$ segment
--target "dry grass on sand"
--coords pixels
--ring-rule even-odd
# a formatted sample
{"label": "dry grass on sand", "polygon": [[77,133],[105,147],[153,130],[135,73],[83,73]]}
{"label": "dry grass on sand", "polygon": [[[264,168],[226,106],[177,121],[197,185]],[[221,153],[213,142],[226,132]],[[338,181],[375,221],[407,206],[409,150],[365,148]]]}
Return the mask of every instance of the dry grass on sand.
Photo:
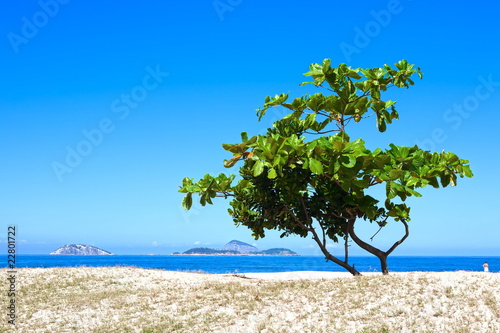
{"label": "dry grass on sand", "polygon": [[[271,275],[253,275],[251,279],[233,275],[217,275],[144,269],[128,267],[79,267],[75,268],[26,268],[17,270],[17,321],[16,328],[18,332],[236,332],[472,332],[500,332],[500,274],[471,272],[413,273],[398,273],[387,276],[371,275],[353,278],[348,274],[336,274],[327,277],[310,272],[308,279],[303,279],[304,274],[284,273]],[[13,331],[7,323],[6,309],[3,305],[4,313],[0,326],[0,332]],[[1,303],[7,305],[8,300],[6,292],[2,292]],[[6,278],[2,278],[2,290],[8,290]],[[1,269],[3,276],[7,278],[7,270]]]}

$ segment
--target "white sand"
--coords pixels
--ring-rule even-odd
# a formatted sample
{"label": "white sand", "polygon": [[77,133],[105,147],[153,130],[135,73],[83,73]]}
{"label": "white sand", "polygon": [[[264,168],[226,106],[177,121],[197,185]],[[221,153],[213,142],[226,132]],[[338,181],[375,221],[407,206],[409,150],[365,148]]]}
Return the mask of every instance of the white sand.
{"label": "white sand", "polygon": [[[353,277],[350,273],[305,271],[274,273],[205,274],[124,267],[80,267],[76,268],[22,268],[17,272],[18,332],[202,332],[266,333],[275,332],[351,332],[355,333],[400,332],[500,332],[500,273],[466,272],[419,272],[391,273],[387,276],[377,273],[365,273],[360,277]],[[5,319],[0,322],[0,332],[6,332],[9,327]],[[5,305],[9,301],[5,292],[1,294],[0,301]],[[6,280],[3,279],[2,290],[6,290]],[[1,272],[5,277],[7,273],[4,268]]]}

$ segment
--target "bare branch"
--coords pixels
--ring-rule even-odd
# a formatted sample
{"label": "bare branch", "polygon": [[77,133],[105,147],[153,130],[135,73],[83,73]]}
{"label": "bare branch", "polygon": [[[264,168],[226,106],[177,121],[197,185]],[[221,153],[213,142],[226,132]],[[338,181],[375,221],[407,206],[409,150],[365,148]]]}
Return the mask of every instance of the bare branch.
{"label": "bare branch", "polygon": [[217,192],[216,197],[221,197],[225,198],[230,197],[234,197],[234,194],[227,192],[223,191],[225,192]]}
{"label": "bare branch", "polygon": [[358,237],[354,231],[354,224],[356,220],[356,218],[352,218],[348,220],[348,228],[349,234],[354,241],[358,245],[362,248],[378,257],[384,254],[384,252],[377,248],[365,242]]}
{"label": "bare branch", "polygon": [[[366,92],[364,93],[353,100],[348,103],[354,103],[358,101],[360,99],[369,95],[369,92]],[[356,91],[359,91],[358,87],[357,89],[356,87]]]}
{"label": "bare branch", "polygon": [[321,231],[322,229],[323,243],[326,248],[326,232],[324,227],[323,229],[323,225],[322,227],[320,223]]}
{"label": "bare branch", "polygon": [[305,215],[307,220],[312,227],[312,221],[307,210],[307,208],[305,204],[303,196],[301,194],[300,199],[302,206]]}
{"label": "bare branch", "polygon": [[314,234],[315,232],[314,228],[305,226],[296,215],[292,212],[288,206],[289,205],[284,205],[285,209],[299,225],[301,227],[305,230]]}
{"label": "bare branch", "polygon": [[325,134],[333,132],[338,132],[342,130],[339,129],[337,130],[333,130],[325,131],[321,132],[319,131],[315,133],[310,132],[306,131],[304,131],[304,133],[309,134],[313,134],[311,135],[318,134]]}
{"label": "bare branch", "polygon": [[349,248],[348,241],[348,234],[347,232],[345,236],[344,239],[345,237],[345,242],[344,247],[345,257],[344,261],[347,265],[348,261],[348,246]]}
{"label": "bare branch", "polygon": [[332,89],[324,86],[325,85],[321,84],[316,87],[320,87],[329,91],[334,92],[336,91]]}
{"label": "bare branch", "polygon": [[381,231],[383,227],[381,226],[380,226],[378,231],[371,237],[370,238],[371,241],[373,241],[373,238]]}
{"label": "bare branch", "polygon": [[409,228],[408,224],[405,219],[401,219],[401,222],[404,224],[405,228],[405,234],[399,241],[395,242],[391,248],[385,252],[387,256],[398,246],[409,236]]}

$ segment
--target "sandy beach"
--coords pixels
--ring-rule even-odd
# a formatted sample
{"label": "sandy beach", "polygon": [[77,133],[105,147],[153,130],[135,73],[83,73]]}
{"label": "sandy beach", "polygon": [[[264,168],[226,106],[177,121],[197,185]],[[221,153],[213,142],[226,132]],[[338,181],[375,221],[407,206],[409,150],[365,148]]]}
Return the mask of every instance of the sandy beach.
{"label": "sandy beach", "polygon": [[[378,273],[370,273],[360,277],[353,277],[349,273],[313,272],[255,273],[220,275],[186,272],[176,272],[128,267],[79,267],[75,268],[25,268],[16,270],[16,332],[261,332],[500,332],[500,273],[464,272],[465,271],[432,273],[426,272],[394,273],[384,277]],[[5,311],[0,326],[0,332],[14,332]],[[8,291],[7,270],[2,268],[2,289]],[[5,310],[11,299],[2,291],[2,306]]]}

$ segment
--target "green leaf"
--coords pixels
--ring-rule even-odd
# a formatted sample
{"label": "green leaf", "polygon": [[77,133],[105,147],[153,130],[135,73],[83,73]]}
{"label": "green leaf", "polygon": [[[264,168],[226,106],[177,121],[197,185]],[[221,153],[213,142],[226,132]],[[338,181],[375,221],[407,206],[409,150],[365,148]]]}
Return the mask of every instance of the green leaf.
{"label": "green leaf", "polygon": [[312,95],[307,102],[307,105],[311,110],[316,112],[317,111],[321,110],[324,106],[325,98],[321,93],[317,93],[317,94]]}
{"label": "green leaf", "polygon": [[362,78],[361,74],[360,76],[356,70],[350,70],[348,74],[347,75],[352,78],[356,79],[360,79]]}
{"label": "green leaf", "polygon": [[411,195],[415,196],[416,197],[422,197],[422,195],[418,192],[408,187],[405,188],[407,192]]}
{"label": "green leaf", "polygon": [[387,199],[393,199],[397,194],[397,189],[394,187],[392,182],[387,182],[386,185],[386,193]]}
{"label": "green leaf", "polygon": [[[469,165],[464,165],[463,168],[464,175],[469,178],[472,178],[473,176],[473,174],[471,170]],[[469,161],[465,162],[468,163],[468,162]]]}
{"label": "green leaf", "polygon": [[312,113],[307,116],[305,120],[305,126],[308,128],[312,127],[316,122],[316,113]]}
{"label": "green leaf", "polygon": [[192,204],[192,193],[187,193],[185,197],[183,198],[182,205],[184,209],[189,210],[191,208]]}
{"label": "green leaf", "polygon": [[184,187],[191,184],[192,182],[192,180],[190,178],[186,177],[184,177],[182,182]]}
{"label": "green leaf", "polygon": [[242,132],[241,134],[241,138],[242,142],[247,142],[248,140],[248,136],[247,132]]}
{"label": "green leaf", "polygon": [[436,177],[432,177],[428,179],[429,184],[435,188],[439,188],[439,184],[437,179]]}
{"label": "green leaf", "polygon": [[187,191],[190,192],[197,192],[201,191],[201,188],[199,186],[193,185],[189,185],[191,186],[187,186]]}
{"label": "green leaf", "polygon": [[273,168],[271,168],[268,173],[268,175],[267,175],[269,179],[273,179],[277,177],[277,174],[275,169]]}
{"label": "green leaf", "polygon": [[404,171],[399,169],[394,169],[389,172],[390,181],[391,180],[395,180],[400,178],[404,173]]}
{"label": "green leaf", "polygon": [[247,148],[245,143],[240,143],[242,144],[222,144],[222,147],[227,151],[229,151],[233,153],[234,154],[243,153]]}
{"label": "green leaf", "polygon": [[323,166],[320,161],[317,160],[313,158],[310,158],[309,161],[309,169],[315,174],[319,175],[323,174]]}
{"label": "green leaf", "polygon": [[356,157],[351,154],[346,154],[342,156],[341,162],[345,167],[350,168],[354,167],[356,164]]}
{"label": "green leaf", "polygon": [[395,64],[396,67],[400,70],[406,70],[408,66],[408,64],[407,60],[404,59],[400,61]]}
{"label": "green leaf", "polygon": [[449,175],[445,174],[440,177],[440,180],[442,187],[447,187],[450,183],[451,179],[451,175]]}
{"label": "green leaf", "polygon": [[253,167],[253,176],[256,177],[263,173],[264,167],[264,162],[259,160],[259,161],[256,162]]}
{"label": "green leaf", "polygon": [[331,60],[329,59],[324,59],[323,62],[322,67],[322,71],[324,74],[328,74],[327,73],[330,68]]}
{"label": "green leaf", "polygon": [[385,132],[387,127],[386,126],[386,122],[381,117],[377,117],[377,127],[380,132]]}

